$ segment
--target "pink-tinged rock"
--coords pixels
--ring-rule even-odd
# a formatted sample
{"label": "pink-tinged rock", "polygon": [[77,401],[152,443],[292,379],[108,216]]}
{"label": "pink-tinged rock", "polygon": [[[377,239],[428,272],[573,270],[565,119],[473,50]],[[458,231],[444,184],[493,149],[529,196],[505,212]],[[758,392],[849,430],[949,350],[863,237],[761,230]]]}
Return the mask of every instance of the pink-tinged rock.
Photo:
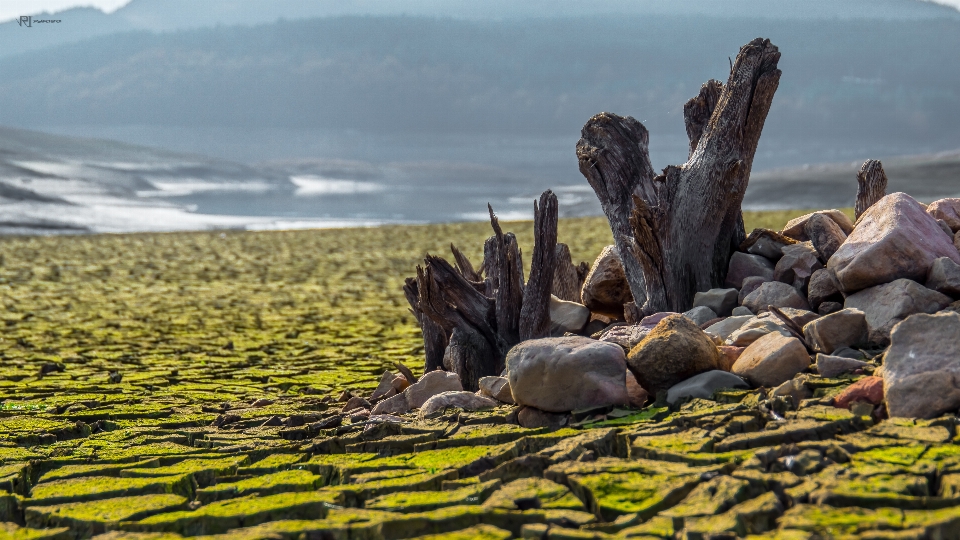
{"label": "pink-tinged rock", "polygon": [[400,393],[381,401],[375,405],[371,412],[374,415],[399,415],[408,412],[411,408],[404,393]]}
{"label": "pink-tinged rock", "polygon": [[504,403],[513,404],[515,403],[513,399],[508,380],[504,377],[489,376],[483,377],[478,381],[479,387],[479,392],[483,395]]}
{"label": "pink-tinged rock", "polygon": [[452,391],[462,391],[463,389],[459,377],[456,373],[436,370],[425,374],[414,384],[406,388],[403,393],[407,397],[407,401],[411,408],[419,408],[429,399],[435,395],[445,392]]}
{"label": "pink-tinged rock", "polygon": [[805,230],[805,226],[813,215],[819,214],[827,216],[835,222],[845,234],[849,235],[854,229],[854,224],[847,215],[837,209],[831,209],[811,213],[799,217],[789,221],[786,225],[781,233],[783,235],[801,242],[810,240]]}
{"label": "pink-tinged rock", "polygon": [[838,282],[832,270],[825,268],[821,268],[813,273],[809,282],[807,295],[808,301],[812,309],[819,309],[820,304],[827,301],[842,303],[843,299]]}
{"label": "pink-tinged rock", "polygon": [[845,240],[847,236],[837,223],[828,217],[822,214],[814,214],[807,222],[804,227],[805,232],[817,253],[822,261],[828,261],[831,257]]}
{"label": "pink-tinged rock", "polygon": [[624,350],[618,345],[579,336],[568,336],[524,341],[513,347],[506,356],[506,376],[509,382],[513,398],[518,405],[527,405],[544,411],[557,413],[589,408],[627,403],[625,375],[627,369]]}
{"label": "pink-tinged rock", "polygon": [[570,419],[570,415],[566,413],[551,413],[532,407],[527,406],[522,408],[518,413],[518,422],[521,427],[532,429],[539,428],[558,429],[568,424]]}
{"label": "pink-tinged rock", "polygon": [[745,298],[763,284],[771,280],[761,276],[754,276],[744,279],[738,295],[738,304],[743,305]]}
{"label": "pink-tinged rock", "polygon": [[781,308],[788,307],[806,310],[809,310],[810,307],[807,301],[800,293],[797,289],[790,285],[777,281],[773,281],[764,283],[745,298],[742,304],[755,313],[770,306]]}
{"label": "pink-tinged rock", "polygon": [[862,214],[855,229],[828,262],[827,267],[833,270],[842,290],[849,293],[903,278],[923,281],[936,258],[947,257],[960,264],[960,254],[941,230],[935,219],[929,215],[919,203],[905,193],[894,193],[884,197]]}
{"label": "pink-tinged rock", "polygon": [[845,309],[857,309],[864,313],[868,329],[868,341],[878,345],[889,344],[890,334],[896,324],[913,314],[922,313],[934,313],[949,305],[952,301],[950,297],[929,289],[909,279],[899,279],[890,283],[869,288],[847,297],[844,305]]}
{"label": "pink-tinged rock", "polygon": [[732,367],[731,372],[746,379],[755,386],[773,388],[792,378],[810,365],[811,361],[806,349],[799,339],[782,335],[778,333],[770,333],[758,339],[745,349]]}
{"label": "pink-tinged rock", "polygon": [[627,371],[625,376],[628,400],[627,404],[632,407],[637,408],[642,408],[647,402],[650,394],[640,386],[635,377],[631,372]]}
{"label": "pink-tinged rock", "polygon": [[750,277],[757,276],[764,278],[767,282],[773,280],[775,264],[764,256],[754,255],[739,252],[735,252],[731,257],[726,278],[726,286],[740,289],[745,279]]}
{"label": "pink-tinged rock", "polygon": [[440,413],[448,407],[458,408],[467,411],[472,411],[497,407],[499,402],[488,397],[465,391],[450,391],[437,394],[430,398],[421,406],[419,414],[420,418],[428,418]]}
{"label": "pink-tinged rock", "polygon": [[796,240],[784,236],[777,232],[768,229],[756,228],[750,234],[738,247],[738,251],[750,254],[759,255],[763,256],[773,261],[778,260],[782,255],[782,248],[789,245],[796,243]]}
{"label": "pink-tinged rock", "polygon": [[633,301],[622,264],[615,246],[608,246],[603,249],[591,268],[585,279],[581,292],[581,303],[592,312],[609,316],[615,319],[622,319],[624,315],[623,304]]}
{"label": "pink-tinged rock", "polygon": [[927,206],[926,212],[936,219],[943,220],[954,233],[960,230],[960,198],[946,198],[935,201]]}
{"label": "pink-tinged rock", "polygon": [[[389,371],[385,371],[378,386],[370,397],[370,401],[376,401],[394,395],[405,388],[405,386],[398,389],[397,386],[406,383],[406,379],[401,375],[393,373]],[[395,380],[400,378],[402,382]]]}
{"label": "pink-tinged rock", "polygon": [[817,351],[829,354],[842,348],[866,343],[868,336],[868,327],[864,312],[854,309],[845,309],[814,320],[802,327],[806,341]]}
{"label": "pink-tinged rock", "polygon": [[930,268],[925,285],[928,288],[955,298],[960,297],[960,266],[952,260],[946,257],[942,257],[935,260]]}
{"label": "pink-tinged rock", "polygon": [[774,280],[791,285],[799,291],[805,290],[814,272],[823,268],[817,252],[809,242],[803,242],[783,247],[783,257],[776,263],[774,274]]}
{"label": "pink-tinged rock", "polygon": [[835,397],[834,406],[840,408],[849,409],[854,402],[865,402],[874,405],[878,405],[883,401],[884,395],[884,379],[879,377],[869,376],[861,379],[850,386]]}
{"label": "pink-tinged rock", "polygon": [[954,312],[944,312],[934,315],[921,314],[910,316],[896,326],[891,335],[891,344],[884,357],[883,380],[888,413],[894,417],[932,418],[960,408],[960,315]]}
{"label": "pink-tinged rock", "polygon": [[731,371],[733,366],[746,348],[742,347],[724,345],[718,347],[721,353],[720,361],[718,367],[718,369],[725,371]]}

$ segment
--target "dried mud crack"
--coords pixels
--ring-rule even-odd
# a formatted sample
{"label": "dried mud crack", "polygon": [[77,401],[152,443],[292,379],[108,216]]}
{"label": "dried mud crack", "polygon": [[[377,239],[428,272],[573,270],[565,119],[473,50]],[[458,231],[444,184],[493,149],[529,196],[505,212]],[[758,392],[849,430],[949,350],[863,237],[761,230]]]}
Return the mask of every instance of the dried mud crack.
{"label": "dried mud crack", "polygon": [[[481,245],[488,231],[484,224],[271,233],[212,233],[0,239],[3,335],[0,341],[0,537],[21,539],[218,537],[234,539],[353,538],[677,538],[956,538],[960,529],[960,449],[954,417],[878,420],[829,405],[830,399],[864,376],[809,377],[805,384],[814,395],[794,410],[764,390],[720,390],[708,399],[573,414],[573,424],[559,429],[519,427],[516,407],[502,406],[471,413],[449,409],[434,416],[346,415],[344,390],[368,399],[385,371],[400,362],[419,367],[423,356],[421,336],[402,298],[402,277],[425,252],[440,253],[451,238],[466,246]],[[602,220],[561,221],[560,228],[575,257],[590,258],[611,240]],[[532,238],[518,235],[526,251]]]}

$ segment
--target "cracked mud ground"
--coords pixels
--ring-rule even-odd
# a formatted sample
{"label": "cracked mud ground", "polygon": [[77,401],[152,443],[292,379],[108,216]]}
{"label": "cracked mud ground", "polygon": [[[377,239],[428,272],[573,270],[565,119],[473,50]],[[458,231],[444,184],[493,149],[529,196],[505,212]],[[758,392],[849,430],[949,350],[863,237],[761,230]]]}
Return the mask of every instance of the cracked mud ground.
{"label": "cracked mud ground", "polygon": [[[161,234],[1,239],[0,377],[0,539],[224,537],[232,539],[397,539],[430,535],[434,538],[785,538],[960,538],[960,448],[954,419],[878,422],[827,405],[829,398],[857,379],[809,379],[815,398],[788,412],[760,391],[727,391],[671,409],[653,406],[640,411],[620,410],[555,431],[523,429],[512,423],[512,407],[472,413],[450,411],[435,419],[374,424],[340,417],[336,398],[345,388],[366,396],[395,361],[419,368],[423,347],[399,287],[424,252],[446,255],[450,239],[476,260],[487,232],[485,223],[339,231]],[[600,219],[561,221],[559,239],[569,244],[576,260],[591,260],[609,240],[609,231]],[[529,254],[529,226],[512,226]]]}

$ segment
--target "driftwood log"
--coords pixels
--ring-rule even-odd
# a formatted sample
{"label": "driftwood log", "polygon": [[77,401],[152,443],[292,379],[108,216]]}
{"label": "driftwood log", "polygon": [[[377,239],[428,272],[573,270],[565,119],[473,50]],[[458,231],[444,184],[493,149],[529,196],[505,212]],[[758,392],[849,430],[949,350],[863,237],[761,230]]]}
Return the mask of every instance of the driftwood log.
{"label": "driftwood log", "polygon": [[501,374],[504,368],[505,357],[510,348],[521,341],[550,336],[550,298],[560,286],[568,296],[575,286],[578,300],[586,265],[573,267],[567,246],[557,243],[558,203],[556,196],[548,189],[534,205],[534,226],[535,240],[529,279],[524,283],[522,256],[515,235],[503,231],[492,207],[488,206],[494,235],[484,243],[484,260],[478,270],[456,246],[450,245],[455,265],[439,257],[426,255],[423,266],[417,266],[417,276],[406,280],[404,292],[423,334],[425,357],[424,372],[441,369],[457,373],[465,389],[477,391],[479,378]]}
{"label": "driftwood log", "polygon": [[864,162],[859,171],[857,176],[858,182],[858,189],[855,206],[855,219],[859,219],[862,214],[871,206],[884,197],[887,185],[887,177],[880,161],[871,159]]}
{"label": "driftwood log", "polygon": [[743,46],[732,65],[726,85],[712,79],[683,107],[690,148],[689,158],[683,165],[666,167],[661,175],[655,175],[648,154],[649,131],[637,120],[608,113],[597,114],[585,124],[577,149],[580,170],[596,193],[609,221],[633,297],[642,314],[690,309],[695,293],[723,285],[730,257],[744,237],[741,207],[759,138],[782,72],[776,68],[781,54],[769,40],[758,38]]}

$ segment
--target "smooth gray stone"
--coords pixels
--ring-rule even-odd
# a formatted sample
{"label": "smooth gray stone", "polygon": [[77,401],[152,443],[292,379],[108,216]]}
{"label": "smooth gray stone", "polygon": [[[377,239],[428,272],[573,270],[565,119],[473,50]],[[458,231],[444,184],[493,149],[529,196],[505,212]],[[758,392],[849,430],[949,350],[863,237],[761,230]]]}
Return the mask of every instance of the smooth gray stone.
{"label": "smooth gray stone", "polygon": [[729,372],[718,370],[713,370],[696,375],[677,384],[668,389],[667,396],[668,403],[673,404],[686,397],[703,398],[710,398],[715,391],[724,388],[738,388],[747,389],[751,386],[741,378]]}

